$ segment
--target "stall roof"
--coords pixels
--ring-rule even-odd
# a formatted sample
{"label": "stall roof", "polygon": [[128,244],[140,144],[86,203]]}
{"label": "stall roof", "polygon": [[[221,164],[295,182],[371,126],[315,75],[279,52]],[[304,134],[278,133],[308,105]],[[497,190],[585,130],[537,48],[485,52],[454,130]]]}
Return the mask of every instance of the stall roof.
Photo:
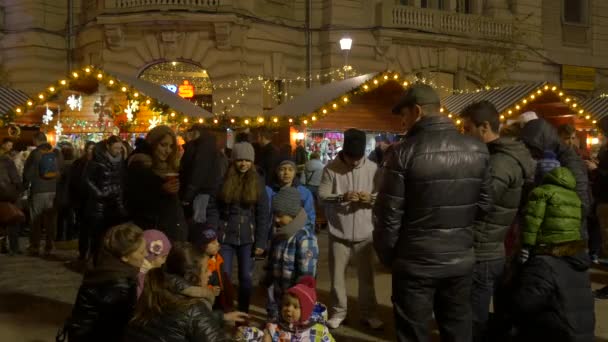
{"label": "stall roof", "polygon": [[182,113],[187,116],[206,119],[215,117],[214,115],[208,111],[180,97],[160,86],[138,78],[117,72],[107,70],[108,73],[137,89],[148,96],[154,98],[170,107],[174,110]]}
{"label": "stall roof", "polygon": [[598,120],[604,117],[608,116],[608,96],[602,96],[600,97],[594,97],[586,99],[581,101],[580,105],[587,113],[591,113],[594,117],[594,118]]}
{"label": "stall roof", "polygon": [[0,113],[5,113],[12,110],[16,107],[21,105],[28,100],[28,95],[24,92],[20,90],[11,88],[4,87],[0,87]]}
{"label": "stall roof", "polygon": [[339,81],[333,82],[323,85],[311,88],[301,94],[293,99],[278,106],[266,113],[267,115],[276,116],[297,116],[313,112],[328,103],[360,86],[380,74],[375,72]]}
{"label": "stall roof", "polygon": [[472,103],[484,100],[493,103],[499,112],[503,112],[521,99],[525,97],[533,91],[542,87],[548,83],[546,82],[538,82],[536,83],[532,83],[506,87],[491,90],[468,93],[451,95],[445,98],[442,102],[443,107],[447,109],[451,113],[455,113],[460,114],[465,107]]}

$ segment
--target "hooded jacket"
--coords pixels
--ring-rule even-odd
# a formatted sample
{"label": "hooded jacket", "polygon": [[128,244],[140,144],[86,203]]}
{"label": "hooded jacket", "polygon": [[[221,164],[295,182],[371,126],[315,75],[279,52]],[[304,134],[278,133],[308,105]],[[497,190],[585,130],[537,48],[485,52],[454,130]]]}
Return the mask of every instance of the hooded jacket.
{"label": "hooded jacket", "polygon": [[[583,215],[585,218],[590,208],[589,183],[587,169],[581,157],[572,149],[562,143],[554,127],[546,121],[542,119],[536,119],[528,122],[521,131],[521,138],[528,148],[537,152],[552,151],[556,154],[561,166],[569,169],[572,173],[576,181],[576,185],[575,190],[582,203]],[[581,235],[583,239],[587,239],[587,232],[585,224],[581,224]]]}
{"label": "hooded jacket", "polygon": [[579,240],[581,239],[580,229],[582,217],[582,204],[575,191],[576,183],[573,175],[567,168],[559,167],[545,175],[542,185],[534,189],[530,194],[525,210],[524,225],[522,233],[522,243],[529,246],[550,245]]}
{"label": "hooded jacket", "polygon": [[92,160],[86,165],[85,174],[86,197],[85,214],[88,218],[104,219],[117,222],[126,216],[126,212],[124,204],[123,188],[125,180],[125,167],[122,155],[111,156],[104,142],[100,142],[95,145]]}
{"label": "hooded jacket", "polygon": [[514,220],[519,208],[522,196],[522,189],[526,180],[534,176],[535,166],[532,157],[524,144],[510,137],[502,137],[487,144],[490,155],[490,163],[492,182],[492,197],[494,205],[492,210],[475,223],[474,236],[476,261],[483,261],[495,260],[505,257],[504,242],[507,232]]}
{"label": "hooded jacket", "polygon": [[125,328],[132,316],[137,297],[137,287],[136,278],[139,270],[102,251],[97,267],[85,273],[82,284],[79,289],[72,313],[65,327],[69,342],[92,342],[121,341]]}
{"label": "hooded jacket", "polygon": [[408,133],[404,141],[388,149],[384,163],[382,183],[374,211],[375,216],[374,247],[381,261],[395,271],[427,278],[460,276],[471,272],[474,264],[473,233],[475,219],[480,209],[487,213],[491,208],[491,180],[489,166],[489,154],[486,145],[476,139],[461,134],[449,118],[441,116],[425,116],[418,121]]}
{"label": "hooded jacket", "polygon": [[516,282],[511,299],[511,314],[520,333],[515,340],[524,341],[594,342],[595,315],[594,310],[594,302],[588,270],[590,261],[588,256],[584,249],[584,243],[580,243],[580,251],[574,254],[570,253],[549,255],[536,255],[523,265],[522,272]]}
{"label": "hooded jacket", "polygon": [[56,154],[57,170],[61,170],[63,167],[63,160],[61,151],[57,149],[53,149],[51,145],[46,143],[40,145],[30,153],[24,165],[23,180],[25,190],[29,188],[31,194],[50,193],[55,193],[57,190],[57,184],[60,178],[59,175],[55,178],[51,179],[45,179],[40,176],[39,171],[39,165],[42,155],[42,150],[45,149],[52,150]]}

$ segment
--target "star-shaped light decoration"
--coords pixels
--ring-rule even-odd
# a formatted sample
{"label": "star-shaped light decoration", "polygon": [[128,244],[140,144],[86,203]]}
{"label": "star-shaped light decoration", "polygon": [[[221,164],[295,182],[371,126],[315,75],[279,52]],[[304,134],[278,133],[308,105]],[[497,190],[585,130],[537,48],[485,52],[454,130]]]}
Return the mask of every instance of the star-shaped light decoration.
{"label": "star-shaped light decoration", "polygon": [[152,118],[148,120],[149,123],[148,130],[151,130],[157,126],[162,123],[162,119],[160,117],[154,116]]}
{"label": "star-shaped light decoration", "polygon": [[49,124],[53,119],[53,113],[48,107],[48,105],[47,104],[45,114],[43,115],[42,120],[44,124]]}
{"label": "star-shaped light decoration", "polygon": [[57,120],[56,125],[54,127],[56,134],[57,137],[61,136],[63,130],[62,125],[60,121],[61,120]]}
{"label": "star-shaped light decoration", "polygon": [[135,113],[139,111],[139,101],[135,100],[133,101],[128,101],[127,106],[124,110],[125,114],[126,112],[127,119],[129,122],[133,120],[134,116]]}
{"label": "star-shaped light decoration", "polygon": [[66,103],[68,106],[72,111],[78,109],[78,111],[81,111],[82,107],[82,96],[75,97],[77,96],[74,95],[70,95],[72,96],[69,96]]}

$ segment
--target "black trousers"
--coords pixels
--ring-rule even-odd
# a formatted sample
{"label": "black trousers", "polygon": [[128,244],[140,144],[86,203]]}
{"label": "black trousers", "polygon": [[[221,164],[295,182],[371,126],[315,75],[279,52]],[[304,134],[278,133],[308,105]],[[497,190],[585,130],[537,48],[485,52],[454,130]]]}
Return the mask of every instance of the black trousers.
{"label": "black trousers", "polygon": [[471,287],[472,279],[472,274],[456,277],[437,279],[422,278],[393,271],[393,300],[397,341],[402,342],[430,342],[430,325],[434,311],[441,336],[441,341],[452,342],[470,342],[472,338]]}

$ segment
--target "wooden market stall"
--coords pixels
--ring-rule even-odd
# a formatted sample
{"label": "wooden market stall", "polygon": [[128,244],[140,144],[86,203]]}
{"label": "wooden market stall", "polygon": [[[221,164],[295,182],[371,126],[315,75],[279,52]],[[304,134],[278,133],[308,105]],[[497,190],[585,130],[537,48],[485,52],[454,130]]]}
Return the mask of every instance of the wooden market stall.
{"label": "wooden market stall", "polygon": [[37,126],[42,131],[46,132],[52,142],[68,140],[79,145],[85,140],[98,140],[110,134],[120,134],[126,139],[143,134],[156,125],[167,124],[178,130],[181,125],[213,119],[213,114],[203,109],[155,84],[131,76],[113,72],[109,72],[93,67],[86,67],[75,71],[66,77],[51,84],[36,96],[23,99],[20,104],[13,104],[12,111],[5,111],[4,120],[18,126]]}

